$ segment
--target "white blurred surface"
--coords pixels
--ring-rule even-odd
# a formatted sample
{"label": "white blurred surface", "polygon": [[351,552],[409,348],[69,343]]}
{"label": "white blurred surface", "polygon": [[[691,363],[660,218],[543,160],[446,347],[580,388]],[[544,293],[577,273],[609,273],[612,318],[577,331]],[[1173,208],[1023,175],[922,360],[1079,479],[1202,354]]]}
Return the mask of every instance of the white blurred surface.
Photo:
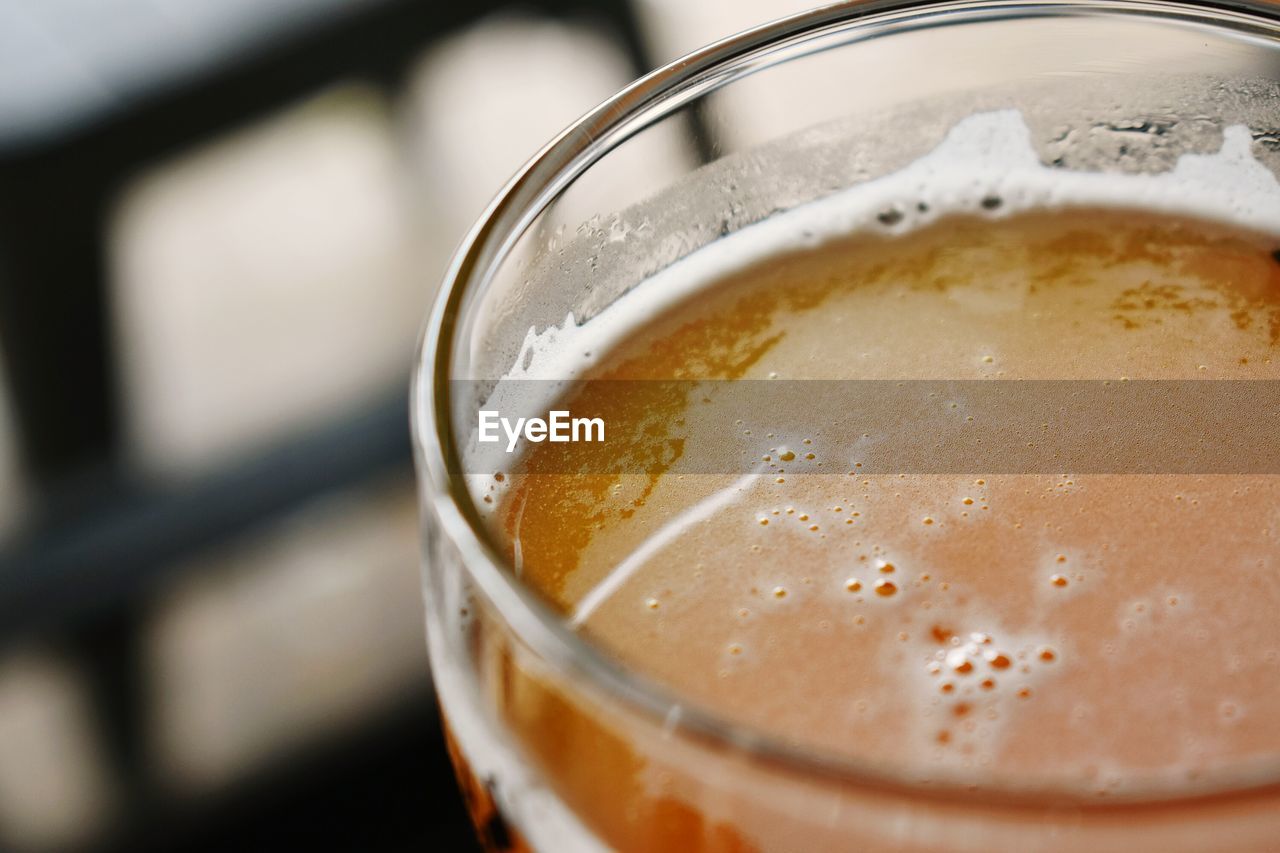
{"label": "white blurred surface", "polygon": [[77,843],[92,834],[107,818],[111,804],[111,793],[92,725],[85,688],[78,675],[55,657],[32,651],[12,652],[0,662],[0,848],[50,848]]}
{"label": "white blurred surface", "polygon": [[486,206],[518,168],[571,123],[624,86],[633,76],[623,53],[598,31],[587,26],[504,16],[489,19],[429,49],[413,76],[404,102],[411,155],[430,226],[426,236],[433,244],[433,255],[442,257],[451,252]]}
{"label": "white blurred surface", "polygon": [[[850,96],[850,85],[872,88],[876,85],[875,67],[852,83],[847,76],[825,78],[811,70],[812,63],[796,64],[794,74],[772,68],[768,74],[754,76],[710,97],[711,108],[706,116],[718,140],[726,150],[745,148],[775,138],[780,126],[804,126],[810,118],[829,117],[829,105]],[[655,60],[663,63],[742,31],[825,4],[810,0],[703,0],[693,4],[678,0],[634,0],[639,20]],[[797,85],[810,94],[808,98],[795,98]]]}
{"label": "white blurred surface", "polygon": [[405,195],[406,187],[385,104],[364,89],[342,89],[164,165],[141,179],[120,203],[112,237],[112,272],[130,451],[144,469],[166,473],[194,472],[372,400],[407,378],[417,332],[429,295]]}
{"label": "white blurred surface", "polygon": [[813,0],[699,0],[695,3],[684,0],[634,0],[636,11],[654,62],[664,64],[692,51],[729,36],[761,24],[824,5]]}
{"label": "white blurred surface", "polygon": [[266,761],[352,723],[398,697],[426,689],[428,675],[424,646],[416,535],[417,515],[412,489],[404,485],[328,499],[311,506],[279,526],[225,553],[184,568],[185,575],[160,601],[148,637],[157,758],[164,777],[188,789],[201,790],[222,784]]}

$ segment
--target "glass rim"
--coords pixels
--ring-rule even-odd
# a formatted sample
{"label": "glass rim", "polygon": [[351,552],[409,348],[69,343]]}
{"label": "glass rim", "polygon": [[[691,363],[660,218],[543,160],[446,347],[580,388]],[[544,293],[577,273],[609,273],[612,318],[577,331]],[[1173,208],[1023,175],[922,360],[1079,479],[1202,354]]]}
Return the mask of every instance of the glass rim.
{"label": "glass rim", "polygon": [[410,420],[422,509],[434,513],[441,529],[461,558],[461,567],[488,599],[517,639],[571,680],[575,688],[615,702],[666,732],[783,772],[922,799],[1014,808],[1059,806],[1068,801],[1078,811],[1120,811],[1280,792],[1280,763],[1228,767],[1212,785],[1183,790],[1167,784],[1102,799],[1056,781],[1041,785],[1017,775],[991,776],[976,784],[971,774],[931,769],[928,782],[919,779],[919,769],[824,755],[816,748],[791,745],[769,732],[684,703],[679,693],[616,661],[572,629],[539,594],[521,582],[495,546],[466,485],[450,411],[455,334],[464,297],[504,260],[513,243],[561,192],[596,161],[641,130],[723,83],[729,67],[764,50],[807,39],[825,30],[840,31],[899,21],[915,25],[942,16],[948,24],[1009,17],[1010,13],[1046,18],[1080,15],[1126,15],[1140,19],[1199,21],[1227,31],[1260,30],[1280,45],[1280,5],[1261,0],[846,0],[772,21],[702,47],[643,76],[574,122],[528,160],[490,203],[453,253],[419,340],[411,383]]}

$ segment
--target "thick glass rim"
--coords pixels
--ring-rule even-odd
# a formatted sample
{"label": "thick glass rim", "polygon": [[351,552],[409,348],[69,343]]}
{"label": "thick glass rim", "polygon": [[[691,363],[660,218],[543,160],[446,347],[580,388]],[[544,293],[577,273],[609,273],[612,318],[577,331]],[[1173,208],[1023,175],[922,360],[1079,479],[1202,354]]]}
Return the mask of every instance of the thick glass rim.
{"label": "thick glass rim", "polygon": [[627,139],[699,97],[752,70],[765,53],[801,43],[825,32],[887,31],[1012,17],[1128,16],[1135,18],[1199,23],[1280,42],[1280,6],[1261,0],[846,0],[746,30],[684,56],[644,76],[575,122],[533,156],[494,198],[453,255],[421,335],[412,379],[410,412],[420,497],[461,559],[462,566],[521,643],[547,661],[579,689],[618,704],[672,734],[792,774],[917,798],[1013,808],[1060,807],[1064,802],[1081,811],[1112,812],[1280,792],[1280,763],[1232,767],[1213,785],[1183,791],[1167,783],[1108,798],[1090,798],[1057,782],[1029,786],[1027,778],[986,777],[980,785],[963,773],[937,771],[924,783],[909,769],[831,757],[684,703],[676,692],[626,668],[572,630],[540,596],[519,581],[495,545],[466,486],[450,410],[455,334],[465,295],[485,281],[536,217],[585,170]]}

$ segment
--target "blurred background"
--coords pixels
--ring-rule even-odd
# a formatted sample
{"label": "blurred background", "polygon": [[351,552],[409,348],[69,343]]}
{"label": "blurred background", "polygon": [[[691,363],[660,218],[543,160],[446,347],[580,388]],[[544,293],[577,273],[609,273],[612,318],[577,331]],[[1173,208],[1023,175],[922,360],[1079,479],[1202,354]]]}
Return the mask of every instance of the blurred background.
{"label": "blurred background", "polygon": [[504,180],[558,130],[641,73],[711,40],[810,5],[802,0],[561,0],[436,4],[421,0],[0,0],[0,850],[20,852],[264,849],[474,850],[436,720],[424,650],[406,391],[417,333],[452,247]]}

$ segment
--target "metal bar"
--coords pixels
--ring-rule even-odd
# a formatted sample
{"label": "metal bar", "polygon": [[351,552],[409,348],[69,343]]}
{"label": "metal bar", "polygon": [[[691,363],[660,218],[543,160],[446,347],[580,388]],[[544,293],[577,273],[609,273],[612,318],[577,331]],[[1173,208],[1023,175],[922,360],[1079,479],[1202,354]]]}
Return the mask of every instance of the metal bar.
{"label": "metal bar", "polygon": [[69,502],[83,507],[68,518],[51,522],[0,552],[0,643],[20,635],[56,627],[125,606],[149,589],[151,582],[170,567],[220,541],[252,529],[313,496],[355,484],[381,472],[411,470],[406,393],[397,389],[379,404],[310,435],[286,443],[260,457],[216,473],[194,483],[168,487],[149,487],[121,475],[98,494]]}
{"label": "metal bar", "polygon": [[83,162],[67,163],[33,163],[0,170],[0,343],[11,389],[26,471],[41,484],[108,457],[117,435],[114,382],[108,338],[104,254],[101,242],[104,194],[101,175]]}

